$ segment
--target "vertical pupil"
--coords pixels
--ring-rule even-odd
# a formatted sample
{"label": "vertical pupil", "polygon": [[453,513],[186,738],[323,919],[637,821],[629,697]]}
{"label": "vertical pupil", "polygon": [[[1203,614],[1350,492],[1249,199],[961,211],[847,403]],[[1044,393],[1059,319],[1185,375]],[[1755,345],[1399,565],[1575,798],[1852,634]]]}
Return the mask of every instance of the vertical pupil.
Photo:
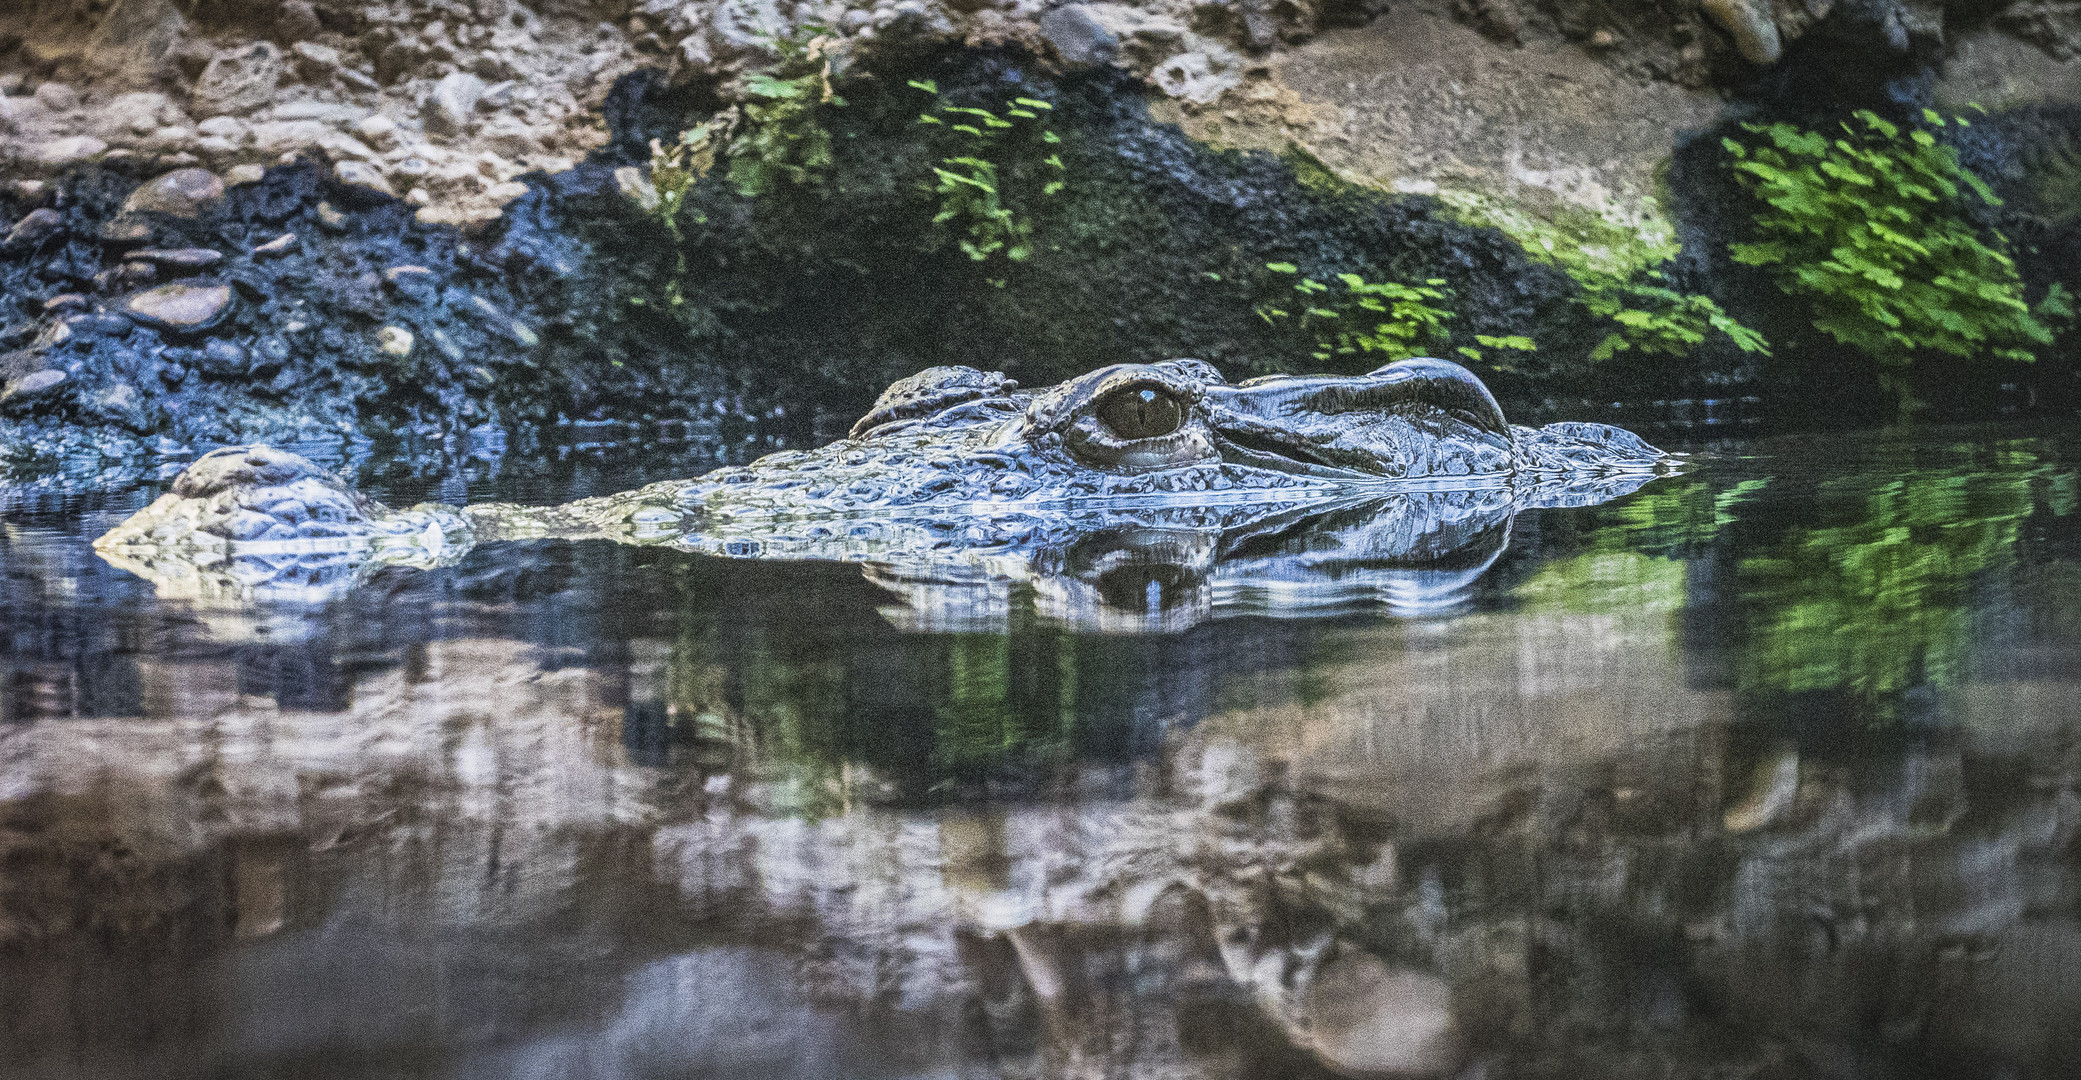
{"label": "vertical pupil", "polygon": [[1183,422],[1184,412],[1177,400],[1159,388],[1145,387],[1120,391],[1099,405],[1099,417],[1120,436],[1132,439],[1148,438],[1167,435],[1177,430]]}

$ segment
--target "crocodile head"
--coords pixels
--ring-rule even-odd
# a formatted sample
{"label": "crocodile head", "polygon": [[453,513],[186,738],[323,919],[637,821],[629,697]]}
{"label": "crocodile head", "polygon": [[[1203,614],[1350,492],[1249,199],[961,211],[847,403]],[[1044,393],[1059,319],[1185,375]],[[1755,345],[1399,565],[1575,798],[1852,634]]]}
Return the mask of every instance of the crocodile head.
{"label": "crocodile head", "polygon": [[1229,385],[1211,365],[1195,360],[1115,365],[1040,391],[1022,391],[1000,374],[955,367],[929,369],[893,385],[844,440],[816,450],[787,453],[651,489],[648,519],[660,527],[680,527],[677,516],[820,515],[989,504],[1250,497],[1252,492],[1302,497],[1388,481],[1505,479],[1515,476],[1592,476],[1659,471],[1670,459],[1631,434],[1602,424],[1559,425],[1538,431],[1511,426],[1487,388],[1469,371],[1445,361],[1419,358],[1397,362],[1361,377],[1271,376]]}

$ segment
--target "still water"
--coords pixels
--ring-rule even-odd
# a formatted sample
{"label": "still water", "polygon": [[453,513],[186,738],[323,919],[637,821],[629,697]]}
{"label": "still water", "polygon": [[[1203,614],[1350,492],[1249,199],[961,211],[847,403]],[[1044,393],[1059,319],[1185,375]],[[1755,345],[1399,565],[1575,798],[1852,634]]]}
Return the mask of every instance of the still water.
{"label": "still water", "polygon": [[[1332,559],[1298,579],[1281,569],[1375,535],[1361,519],[1214,550],[1175,530],[1139,528],[1006,589],[948,595],[871,566],[737,559],[595,542],[490,545],[443,569],[384,568],[322,607],[245,609],[174,597],[94,556],[89,541],[165,487],[151,479],[87,495],[12,490],[0,508],[0,1074],[9,1077],[1737,1077],[2056,1077],[2081,1066],[2081,439],[2013,426],[1765,439],[1704,445],[1691,471],[1597,506],[1533,510],[1453,531],[1434,569],[1366,575]],[[623,449],[559,460],[472,460],[423,476],[363,468],[362,483],[386,501],[554,501],[700,470],[701,463]]]}

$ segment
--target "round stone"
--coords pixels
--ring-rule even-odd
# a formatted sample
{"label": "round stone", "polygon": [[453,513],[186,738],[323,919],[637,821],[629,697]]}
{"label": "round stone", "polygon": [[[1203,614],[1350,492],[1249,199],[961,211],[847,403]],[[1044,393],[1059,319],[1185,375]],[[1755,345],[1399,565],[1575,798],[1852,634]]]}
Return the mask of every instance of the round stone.
{"label": "round stone", "polygon": [[212,172],[201,168],[181,168],[163,175],[137,188],[124,203],[123,212],[155,212],[182,218],[194,218],[225,193],[224,182]]}
{"label": "round stone", "polygon": [[131,296],[124,305],[125,312],[145,324],[172,331],[193,331],[206,329],[221,320],[230,310],[233,298],[230,286],[177,283],[156,288]]}
{"label": "round stone", "polygon": [[410,331],[396,325],[387,325],[380,328],[376,333],[377,347],[383,353],[400,358],[409,356],[414,344],[414,337]]}
{"label": "round stone", "polygon": [[1450,987],[1434,974],[1410,969],[1392,969],[1370,954],[1351,950],[1329,962],[1309,985],[1303,1001],[1316,1054],[1335,1071],[1346,1076],[1435,1076],[1451,1074],[1464,1059],[1463,1044],[1452,1013]]}
{"label": "round stone", "polygon": [[0,251],[27,250],[36,247],[63,230],[63,217],[56,211],[49,208],[41,208],[32,211],[15,224],[0,243]]}

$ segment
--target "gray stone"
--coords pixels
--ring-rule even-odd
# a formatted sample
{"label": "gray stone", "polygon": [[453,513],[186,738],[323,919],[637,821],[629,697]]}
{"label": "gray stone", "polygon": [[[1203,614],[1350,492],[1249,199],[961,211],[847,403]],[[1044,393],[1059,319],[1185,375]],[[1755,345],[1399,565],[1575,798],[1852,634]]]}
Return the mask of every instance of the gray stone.
{"label": "gray stone", "polygon": [[284,233],[253,248],[252,255],[256,258],[271,257],[286,254],[293,250],[298,242],[295,233]]}
{"label": "gray stone", "polygon": [[43,208],[32,211],[17,222],[0,242],[0,251],[12,252],[29,250],[38,247],[63,231],[63,218],[56,210]]}
{"label": "gray stone", "polygon": [[395,193],[380,171],[366,162],[342,160],[336,163],[334,169],[336,178],[345,185],[370,189],[394,197]]}
{"label": "gray stone", "polygon": [[322,25],[314,4],[307,0],[286,0],[281,7],[275,21],[275,30],[281,39],[300,43],[322,32]]}
{"label": "gray stone", "polygon": [[458,71],[445,76],[436,85],[426,104],[424,119],[429,130],[440,133],[460,134],[470,126],[477,105],[487,87],[481,78],[471,73]]}
{"label": "gray stone", "polygon": [[531,329],[482,296],[466,293],[459,297],[452,291],[448,296],[450,304],[473,316],[488,330],[516,344],[532,348],[540,339]]}
{"label": "gray stone", "polygon": [[406,264],[389,267],[384,272],[385,279],[399,294],[417,303],[429,303],[437,298],[437,276],[429,269],[419,265]]}
{"label": "gray stone", "polygon": [[60,82],[45,82],[39,86],[33,95],[37,101],[52,112],[62,112],[77,109],[82,102],[76,89],[67,84]]}
{"label": "gray stone", "polygon": [[249,366],[247,351],[241,345],[221,339],[214,338],[207,341],[200,352],[206,369],[219,374],[234,375],[246,374]]}
{"label": "gray stone", "polygon": [[179,249],[149,249],[132,252],[128,258],[154,264],[163,268],[186,271],[194,271],[208,268],[222,261],[224,257],[222,253],[212,249],[202,248],[183,248]]}
{"label": "gray stone", "polygon": [[30,163],[51,169],[63,168],[92,158],[107,150],[107,145],[103,140],[90,136],[76,135],[30,143],[21,148],[19,155]]}
{"label": "gray stone", "polygon": [[8,382],[0,390],[0,406],[10,406],[29,403],[49,396],[66,381],[67,376],[62,370],[46,369],[28,374]]}
{"label": "gray stone", "polygon": [[376,339],[377,349],[385,354],[401,358],[408,356],[412,350],[415,339],[409,330],[395,325],[386,325],[377,330]]}
{"label": "gray stone", "polygon": [[125,302],[123,310],[134,319],[157,328],[175,331],[196,331],[206,329],[222,320],[231,311],[233,296],[230,286],[176,283],[158,287],[132,296]]}
{"label": "gray stone", "polygon": [[269,42],[258,41],[241,48],[218,53],[205,68],[193,91],[194,101],[201,111],[232,114],[247,112],[269,104],[274,98],[283,73],[282,52]]}
{"label": "gray stone", "polygon": [[142,212],[154,212],[185,219],[195,218],[224,194],[224,182],[212,172],[199,168],[183,168],[164,174],[134,190],[122,206],[122,213],[126,215]]}
{"label": "gray stone", "polygon": [[1408,969],[1390,969],[1370,954],[1348,949],[1321,969],[1303,994],[1303,1008],[1314,1052],[1337,1073],[1348,1076],[1449,1076],[1464,1059],[1464,1047],[1451,1011],[1451,987],[1434,974]]}
{"label": "gray stone", "polygon": [[1119,39],[1081,4],[1071,4],[1050,11],[1039,20],[1039,32],[1065,63],[1076,65],[1092,65],[1110,63],[1118,53]]}
{"label": "gray stone", "polygon": [[324,78],[341,67],[341,55],[337,49],[311,41],[298,41],[292,48],[299,72],[307,79]]}
{"label": "gray stone", "polygon": [[[1739,53],[1751,63],[1765,65],[1775,62],[1782,53],[1781,38],[1769,4],[1763,0],[1701,0],[1701,7],[1710,19],[1733,38]],[[1901,47],[1906,45],[1904,38]]]}

